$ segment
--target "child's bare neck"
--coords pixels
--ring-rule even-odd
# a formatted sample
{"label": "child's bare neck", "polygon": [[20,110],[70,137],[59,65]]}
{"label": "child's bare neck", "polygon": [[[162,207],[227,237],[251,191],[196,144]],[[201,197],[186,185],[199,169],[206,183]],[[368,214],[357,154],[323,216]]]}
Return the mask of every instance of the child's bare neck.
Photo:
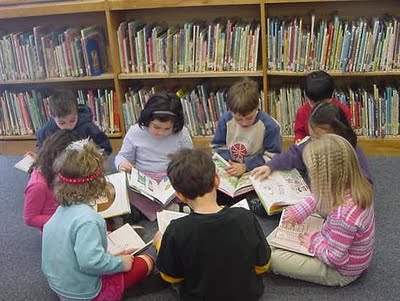
{"label": "child's bare neck", "polygon": [[219,212],[222,208],[217,204],[216,199],[216,193],[217,192],[213,191],[211,192],[206,194],[193,200],[190,200],[189,203],[190,207],[192,208],[194,212],[204,214],[210,214]]}

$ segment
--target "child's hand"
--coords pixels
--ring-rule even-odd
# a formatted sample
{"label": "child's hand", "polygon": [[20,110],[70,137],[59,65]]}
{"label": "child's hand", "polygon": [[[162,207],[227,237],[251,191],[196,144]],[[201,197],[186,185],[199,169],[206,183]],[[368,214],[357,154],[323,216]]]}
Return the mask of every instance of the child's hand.
{"label": "child's hand", "polygon": [[129,162],[125,161],[124,161],[120,163],[119,168],[120,171],[130,172],[134,166],[134,165]]}
{"label": "child's hand", "polygon": [[312,234],[301,233],[299,236],[300,244],[306,248],[308,249],[306,250],[308,250],[311,243],[311,238]]}
{"label": "child's hand", "polygon": [[34,159],[36,159],[37,154],[36,153],[32,151],[29,151],[25,153],[25,156],[29,156],[33,158]]}
{"label": "child's hand", "polygon": [[289,210],[285,210],[284,213],[283,219],[283,223],[297,224],[296,218],[295,217],[293,213]]}
{"label": "child's hand", "polygon": [[262,165],[264,166],[260,166],[253,169],[252,174],[253,175],[255,179],[259,179],[261,181],[267,178],[271,173],[271,169],[266,165]]}
{"label": "child's hand", "polygon": [[229,175],[234,176],[239,176],[246,172],[246,166],[244,163],[240,163],[231,161],[229,161],[229,166],[225,167],[225,170]]}
{"label": "child's hand", "polygon": [[127,248],[129,249],[125,249],[113,255],[119,256],[124,255],[129,255],[136,251],[138,249],[136,248]]}
{"label": "child's hand", "polygon": [[133,258],[131,255],[120,255],[119,258],[120,256],[123,262],[123,271],[125,272],[130,270],[132,266]]}

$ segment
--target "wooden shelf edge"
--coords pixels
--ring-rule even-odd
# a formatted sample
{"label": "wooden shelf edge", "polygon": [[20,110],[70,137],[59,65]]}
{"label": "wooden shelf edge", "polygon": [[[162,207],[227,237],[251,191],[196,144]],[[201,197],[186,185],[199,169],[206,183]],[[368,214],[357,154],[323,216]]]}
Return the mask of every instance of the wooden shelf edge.
{"label": "wooden shelf edge", "polygon": [[260,0],[265,4],[274,4],[293,3],[307,3],[324,2],[358,2],[367,1],[365,0]]}
{"label": "wooden shelf edge", "polygon": [[109,4],[110,10],[121,10],[138,9],[142,9],[176,7],[188,7],[211,6],[239,5],[249,5],[260,4],[260,0],[206,0],[208,1],[200,0],[172,0],[168,1],[162,0],[134,0],[136,1],[128,0],[108,0]]}
{"label": "wooden shelf edge", "polygon": [[[341,73],[339,72],[325,71],[329,74],[334,77],[366,77],[387,76],[400,76],[400,70],[396,71],[385,71],[363,72],[357,72]],[[313,71],[305,72],[300,72],[278,71],[267,71],[266,74],[268,76],[279,76],[286,77],[284,76],[292,77],[296,76],[301,77],[306,76],[310,73],[314,71],[313,69]]]}
{"label": "wooden shelf edge", "polygon": [[77,13],[94,12],[98,12],[105,11],[105,0],[86,0],[82,1],[76,1],[56,2],[58,3],[51,2],[32,4],[22,4],[7,6],[0,6],[0,18],[3,19],[23,17],[40,16],[51,15],[66,14]]}
{"label": "wooden shelf edge", "polygon": [[[36,136],[34,135],[10,135],[6,136],[0,136],[0,141],[15,141],[32,140],[36,140]],[[111,133],[105,134],[111,139],[121,138],[122,137],[122,133],[120,132],[116,133]]]}
{"label": "wooden shelf edge", "polygon": [[58,83],[79,82],[92,81],[109,80],[113,80],[115,74],[111,73],[105,73],[98,76],[94,76],[74,77],[68,77],[52,78],[48,78],[40,80],[12,80],[0,81],[0,86],[3,85],[9,85],[30,84],[39,84]]}
{"label": "wooden shelf edge", "polygon": [[122,73],[118,75],[119,80],[138,79],[153,79],[174,78],[209,78],[232,77],[263,77],[263,71],[243,71],[239,72],[233,71],[222,71],[220,72],[217,71],[213,72],[197,72],[175,73]]}

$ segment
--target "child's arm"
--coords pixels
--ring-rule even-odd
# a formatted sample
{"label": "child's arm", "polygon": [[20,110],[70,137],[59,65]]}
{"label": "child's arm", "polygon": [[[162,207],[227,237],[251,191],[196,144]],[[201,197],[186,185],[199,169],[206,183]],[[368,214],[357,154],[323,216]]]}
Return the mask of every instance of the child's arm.
{"label": "child's arm", "polygon": [[223,157],[227,162],[231,159],[231,155],[229,150],[227,148],[226,142],[227,128],[226,123],[227,121],[225,117],[228,115],[224,115],[222,116],[221,116],[218,122],[217,128],[215,132],[214,136],[211,142],[211,147],[212,145],[213,150]]}
{"label": "child's arm", "polygon": [[295,205],[291,206],[290,206],[286,209],[285,214],[288,214],[287,222],[290,222],[301,223],[309,216],[313,213],[315,212],[316,206],[316,201],[313,197],[309,197],[305,200]]}
{"label": "child's arm", "polygon": [[44,224],[50,219],[52,215],[46,214],[41,213],[45,205],[45,201],[46,201],[45,197],[49,189],[45,183],[36,183],[28,187],[25,191],[25,196],[24,211],[23,216],[25,223],[29,226],[38,228],[43,229]]}
{"label": "child's arm", "polygon": [[271,251],[269,246],[267,242],[263,231],[255,216],[253,215],[254,222],[256,234],[259,240],[256,251],[256,255],[255,270],[256,274],[260,274],[264,273],[268,271],[270,267]]}
{"label": "child's arm", "polygon": [[308,131],[306,130],[306,126],[308,126],[308,118],[307,114],[305,114],[304,110],[304,106],[303,106],[299,108],[296,114],[295,121],[294,129],[295,135],[295,142],[299,141],[305,137],[308,136]]}
{"label": "child's arm", "polygon": [[275,170],[289,170],[294,168],[300,171],[306,171],[306,167],[303,161],[302,157],[302,153],[305,147],[310,140],[308,140],[298,145],[294,143],[288,150],[283,152],[279,154],[274,155],[270,161],[266,165],[270,168],[271,172]]}
{"label": "child's arm", "polygon": [[[123,167],[128,167],[126,166],[130,164],[133,167],[136,162],[136,147],[134,139],[135,139],[135,131],[134,127],[131,127],[128,131],[125,136],[120,150],[116,156],[114,162],[116,167],[118,171],[119,170]],[[122,166],[120,165],[123,164]]]}
{"label": "child's arm", "polygon": [[[316,257],[331,267],[336,268],[343,266],[348,262],[349,258],[348,250],[352,243],[357,232],[358,228],[353,221],[346,219],[337,213],[329,216],[330,217],[325,223],[323,230],[315,233],[310,237],[310,242],[309,251],[315,254]],[[329,235],[322,233],[329,231]]]}
{"label": "child's arm", "polygon": [[75,237],[74,251],[75,251],[77,261],[82,272],[93,275],[113,274],[115,273],[124,271],[127,266],[126,257],[124,260],[123,256],[131,256],[129,255],[116,256],[109,254],[102,243],[107,240],[105,230],[96,222],[92,221],[86,223],[79,228]]}

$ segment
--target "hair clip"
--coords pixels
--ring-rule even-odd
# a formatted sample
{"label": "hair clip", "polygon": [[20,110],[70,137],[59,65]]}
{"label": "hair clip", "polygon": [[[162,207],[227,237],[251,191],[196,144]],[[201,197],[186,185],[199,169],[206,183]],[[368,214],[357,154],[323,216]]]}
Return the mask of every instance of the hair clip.
{"label": "hair clip", "polygon": [[170,111],[153,111],[153,114],[164,114],[174,116],[176,116],[176,114]]}
{"label": "hair clip", "polygon": [[80,151],[83,150],[85,145],[89,143],[89,138],[85,138],[87,139],[83,139],[76,141],[73,142],[69,145],[68,145],[67,149],[72,150]]}

